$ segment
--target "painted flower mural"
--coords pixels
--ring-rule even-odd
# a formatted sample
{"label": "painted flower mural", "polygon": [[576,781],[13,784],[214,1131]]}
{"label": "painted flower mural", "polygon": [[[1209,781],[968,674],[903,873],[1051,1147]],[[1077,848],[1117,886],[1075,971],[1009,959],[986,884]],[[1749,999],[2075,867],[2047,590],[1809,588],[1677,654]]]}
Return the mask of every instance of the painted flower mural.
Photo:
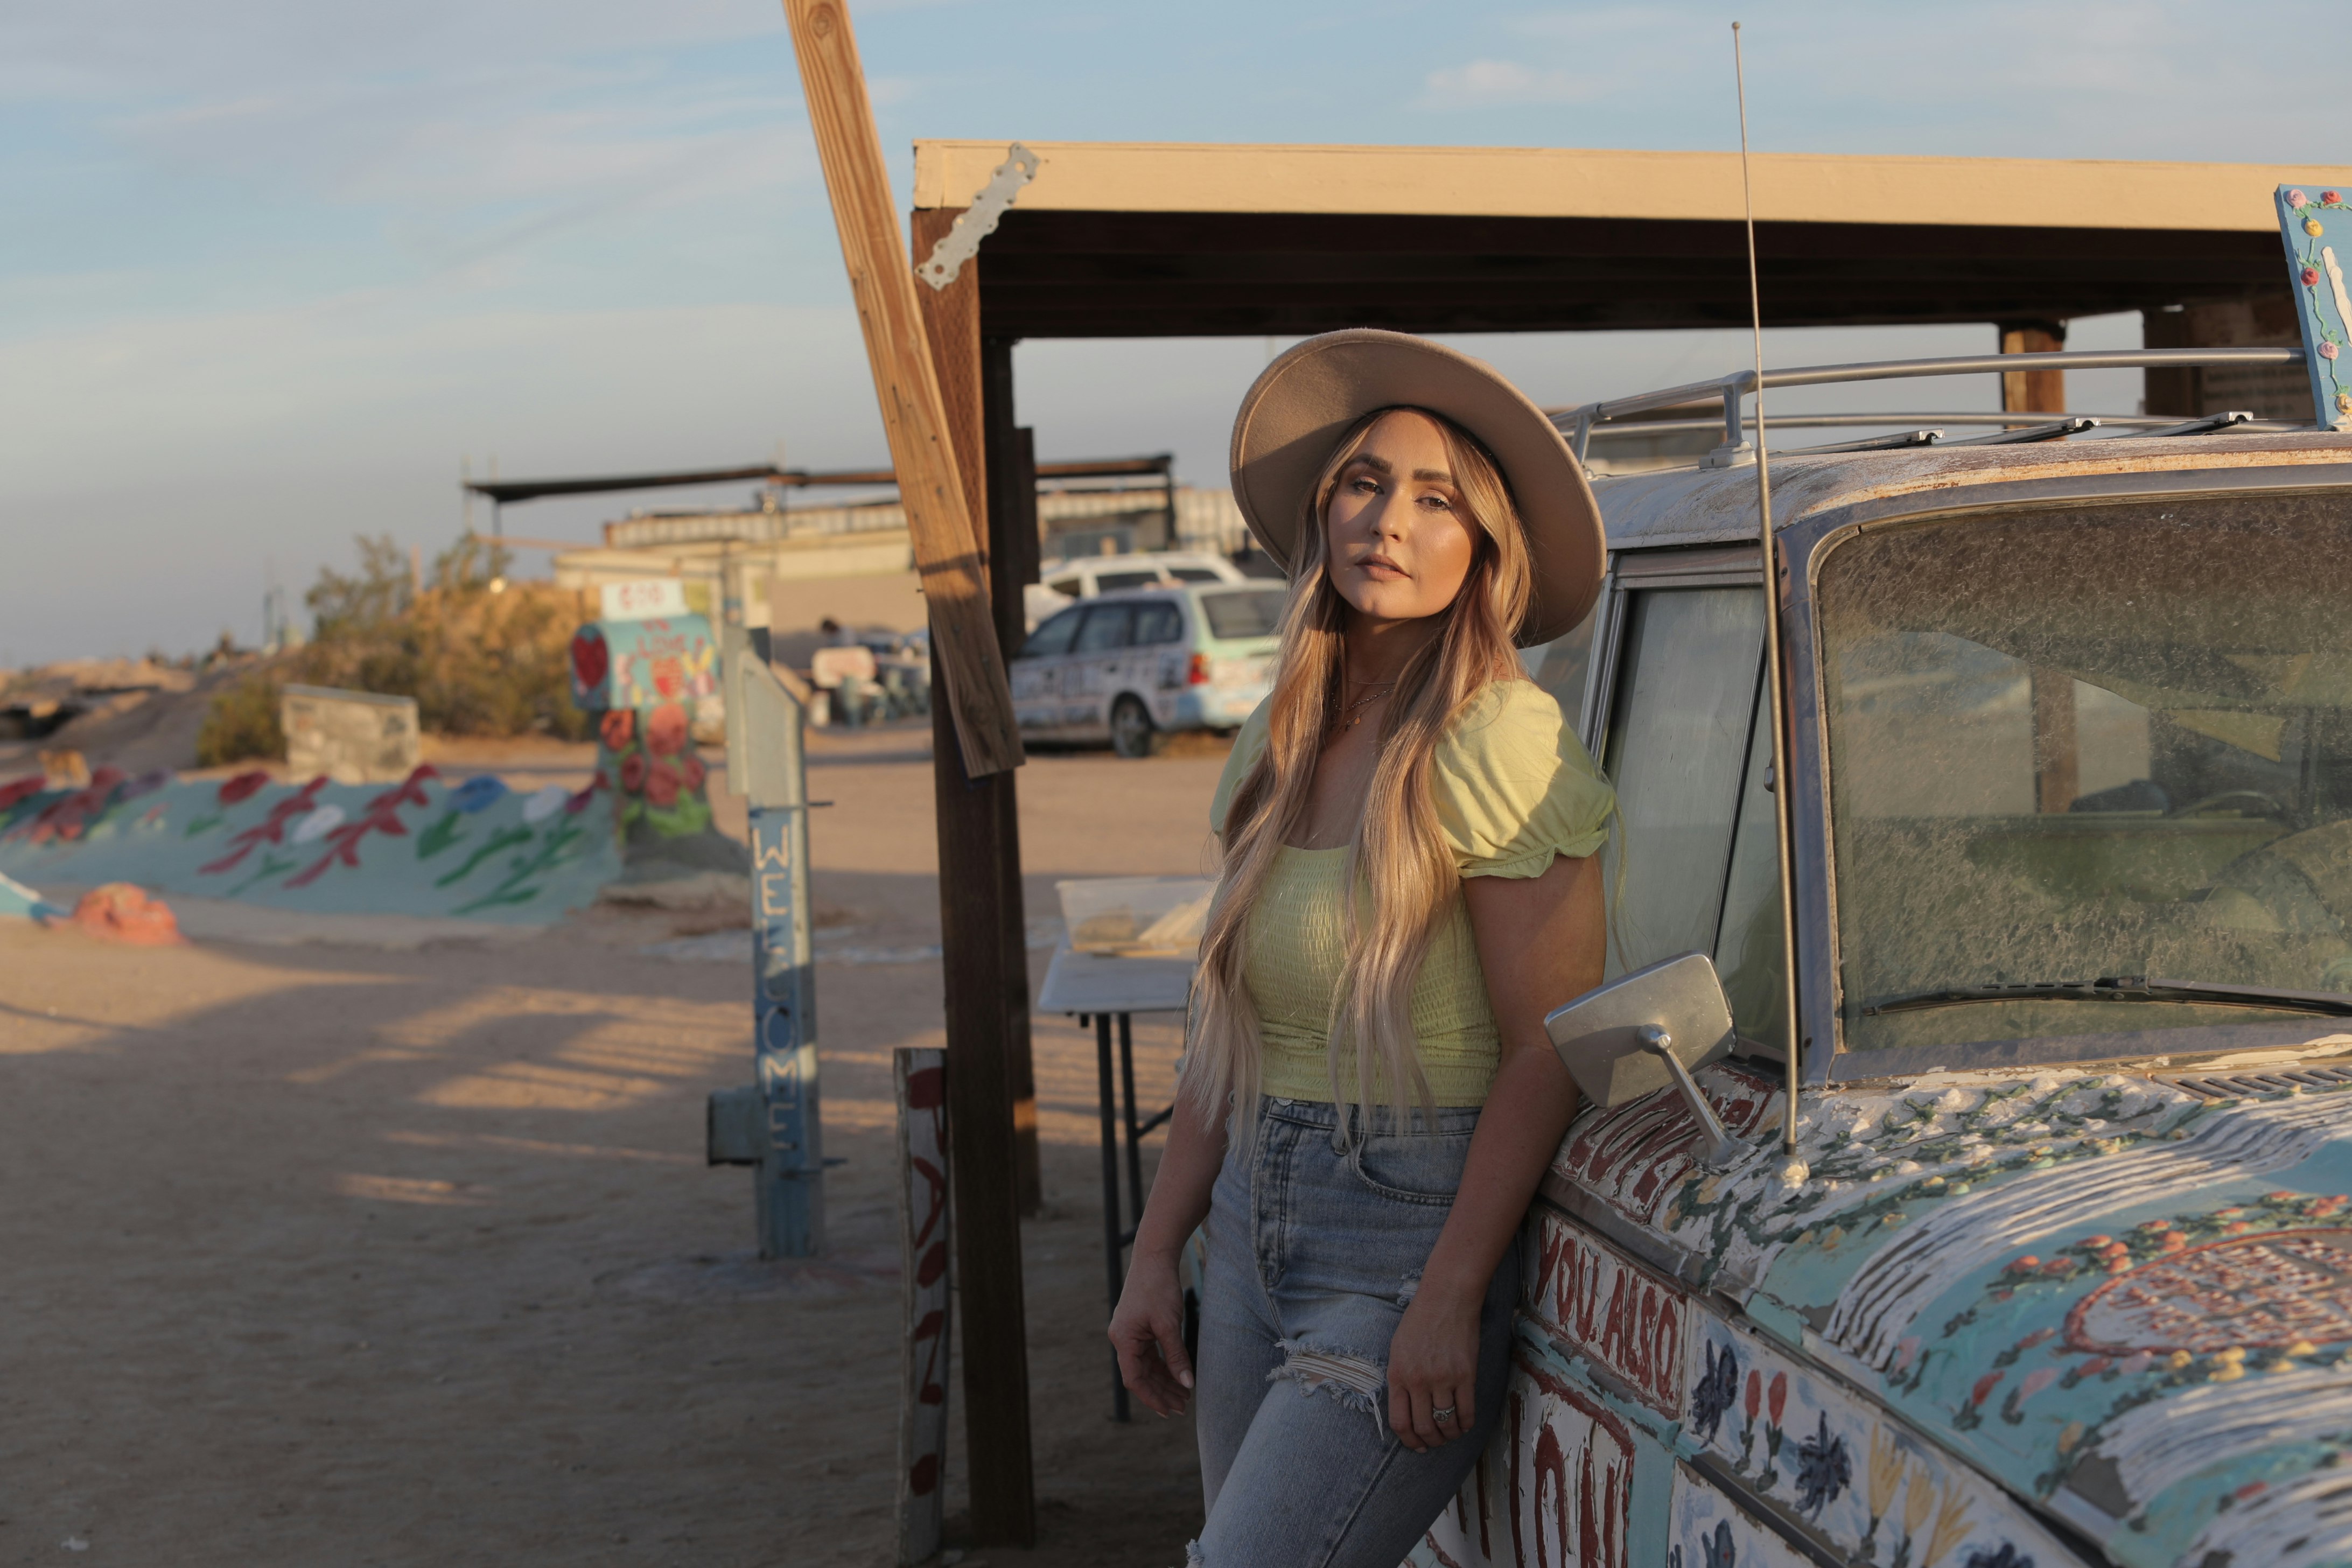
{"label": "painted flower mural", "polygon": [[676,755],[689,743],[688,714],[683,707],[672,701],[653,709],[647,720],[646,744],[655,755],[666,757]]}

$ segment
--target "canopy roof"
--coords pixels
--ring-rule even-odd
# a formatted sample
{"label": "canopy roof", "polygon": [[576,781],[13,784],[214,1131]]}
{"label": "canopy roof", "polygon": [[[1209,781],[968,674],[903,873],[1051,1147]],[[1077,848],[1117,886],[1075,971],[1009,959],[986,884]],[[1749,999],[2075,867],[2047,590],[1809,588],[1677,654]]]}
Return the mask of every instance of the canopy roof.
{"label": "canopy roof", "polygon": [[[1737,154],[1607,151],[1037,142],[1042,167],[980,250],[982,331],[992,338],[1302,334],[1358,324],[1431,332],[1744,326],[1748,313]],[[1753,160],[1764,315],[1772,326],[2045,320],[2250,296],[2281,288],[2284,263],[2270,195],[2279,183],[2352,187],[2352,170],[2242,164],[1765,154]],[[963,207],[1006,155],[997,142],[917,142],[915,206]]]}

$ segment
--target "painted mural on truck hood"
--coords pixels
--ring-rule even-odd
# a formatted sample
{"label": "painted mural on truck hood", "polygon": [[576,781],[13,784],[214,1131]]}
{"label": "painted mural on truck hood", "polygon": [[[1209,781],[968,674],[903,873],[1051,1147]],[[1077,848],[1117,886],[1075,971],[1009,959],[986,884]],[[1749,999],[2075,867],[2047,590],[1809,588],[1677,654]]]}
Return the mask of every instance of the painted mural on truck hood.
{"label": "painted mural on truck hood", "polygon": [[[1800,1102],[1800,1169],[1785,1165],[1775,1142],[1724,1173],[1696,1164],[1690,1121],[1668,1096],[1580,1118],[1546,1189],[1620,1236],[1633,1226],[1687,1284],[1742,1300],[1751,1320],[2128,1564],[2285,1564],[2352,1559],[2352,1091],[2321,1074],[2289,1093],[2217,1100],[2140,1073],[2066,1069],[2026,1075],[1937,1074],[1899,1084],[1849,1087]],[[1693,1339],[1685,1394],[1693,1426],[1725,1429],[1776,1352],[1714,1324]],[[1759,1075],[1725,1065],[1701,1078],[1734,1131],[1777,1122],[1778,1087]],[[2352,1051],[2352,1037],[2332,1037],[2302,1048],[2305,1063]],[[1865,1463],[1873,1434],[1855,1432],[1849,1461]],[[1835,1441],[1824,1416],[1815,1443]]]}

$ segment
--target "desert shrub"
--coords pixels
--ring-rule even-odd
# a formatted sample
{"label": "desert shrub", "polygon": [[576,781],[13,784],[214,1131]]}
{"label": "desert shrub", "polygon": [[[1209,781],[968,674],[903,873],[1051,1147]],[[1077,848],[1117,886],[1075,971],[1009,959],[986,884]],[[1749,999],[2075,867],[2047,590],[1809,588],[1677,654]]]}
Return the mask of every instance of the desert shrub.
{"label": "desert shrub", "polygon": [[591,721],[570,701],[569,643],[584,613],[581,595],[546,584],[508,584],[493,592],[506,562],[469,535],[436,558],[423,584],[412,585],[406,556],[391,538],[358,539],[359,572],[351,575],[326,568],[305,599],[316,620],[313,640],[264,679],[253,677],[215,700],[206,732],[218,719],[224,738],[251,731],[250,719],[230,719],[265,704],[275,752],[245,752],[239,755],[284,754],[277,717],[278,685],[288,681],[415,698],[422,728],[437,733],[482,736],[546,733],[575,741],[591,733]]}
{"label": "desert shrub", "polygon": [[220,766],[249,759],[283,759],[287,746],[279,720],[279,681],[271,671],[257,670],[230,684],[212,699],[195,741],[197,766]]}

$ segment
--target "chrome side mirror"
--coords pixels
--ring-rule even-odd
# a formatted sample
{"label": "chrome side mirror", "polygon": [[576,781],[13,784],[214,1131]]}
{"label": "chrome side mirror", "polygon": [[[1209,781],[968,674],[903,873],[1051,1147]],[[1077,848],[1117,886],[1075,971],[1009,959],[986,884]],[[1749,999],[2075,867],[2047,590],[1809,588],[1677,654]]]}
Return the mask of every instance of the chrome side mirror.
{"label": "chrome side mirror", "polygon": [[1546,1016],[1547,1034],[1586,1099],[1611,1109],[1671,1086],[1676,1089],[1702,1133],[1701,1162],[1720,1170],[1752,1151],[1728,1133],[1692,1078],[1692,1071],[1728,1055],[1735,1039],[1729,1007],[1711,962],[1703,954],[1691,952],[1654,963],[1587,993]]}

